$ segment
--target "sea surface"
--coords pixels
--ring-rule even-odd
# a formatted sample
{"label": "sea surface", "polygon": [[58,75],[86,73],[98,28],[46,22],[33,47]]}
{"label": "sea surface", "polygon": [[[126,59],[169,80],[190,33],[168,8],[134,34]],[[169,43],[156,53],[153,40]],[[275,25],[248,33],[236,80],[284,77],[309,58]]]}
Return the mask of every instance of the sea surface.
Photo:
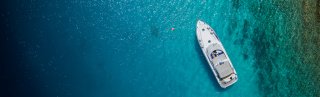
{"label": "sea surface", "polygon": [[[1,97],[224,97],[310,97],[320,97],[320,91],[320,0],[314,0],[6,0],[2,0],[0,5],[1,28],[0,32],[1,47],[0,52],[1,58],[0,77]],[[239,81],[226,89],[220,88],[212,72],[201,51],[196,39],[196,22],[200,19],[209,24],[216,32],[223,44],[238,74]]]}

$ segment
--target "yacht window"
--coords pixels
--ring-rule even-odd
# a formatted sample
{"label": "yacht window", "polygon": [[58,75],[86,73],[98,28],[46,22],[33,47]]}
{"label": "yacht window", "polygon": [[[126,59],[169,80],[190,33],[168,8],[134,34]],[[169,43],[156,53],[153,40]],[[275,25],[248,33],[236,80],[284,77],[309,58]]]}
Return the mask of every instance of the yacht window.
{"label": "yacht window", "polygon": [[215,50],[214,53],[217,53],[215,54],[220,55],[224,53],[223,51],[218,49],[219,50]]}
{"label": "yacht window", "polygon": [[219,66],[220,65],[224,64],[224,62],[219,62]]}
{"label": "yacht window", "polygon": [[210,55],[212,59],[214,58],[213,53],[210,54]]}
{"label": "yacht window", "polygon": [[216,50],[212,51],[211,55],[212,59],[215,57],[222,55],[224,52],[223,51],[218,49],[219,50]]}

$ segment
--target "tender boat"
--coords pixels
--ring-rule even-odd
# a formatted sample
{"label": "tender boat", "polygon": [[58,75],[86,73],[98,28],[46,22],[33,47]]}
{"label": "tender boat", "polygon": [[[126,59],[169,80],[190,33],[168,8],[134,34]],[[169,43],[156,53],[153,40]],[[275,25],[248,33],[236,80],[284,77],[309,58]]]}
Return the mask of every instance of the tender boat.
{"label": "tender boat", "polygon": [[204,22],[200,20],[198,20],[197,23],[196,35],[197,35],[198,42],[207,61],[210,66],[212,71],[214,74],[217,81],[222,88],[225,88],[235,83],[238,79],[237,74],[226,51],[218,37],[214,30],[207,24]]}

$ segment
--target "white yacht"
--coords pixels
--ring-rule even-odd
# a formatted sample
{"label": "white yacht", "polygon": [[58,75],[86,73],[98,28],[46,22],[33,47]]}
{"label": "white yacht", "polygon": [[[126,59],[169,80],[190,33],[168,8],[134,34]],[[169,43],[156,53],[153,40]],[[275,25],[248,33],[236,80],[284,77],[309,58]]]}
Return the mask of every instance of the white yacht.
{"label": "white yacht", "polygon": [[227,54],[227,53],[217,35],[213,29],[207,24],[204,22],[200,20],[198,20],[197,23],[197,27],[196,32],[197,38],[203,53],[215,76],[217,81],[222,88],[225,88],[235,83],[238,79],[237,74],[232,64],[230,59]]}

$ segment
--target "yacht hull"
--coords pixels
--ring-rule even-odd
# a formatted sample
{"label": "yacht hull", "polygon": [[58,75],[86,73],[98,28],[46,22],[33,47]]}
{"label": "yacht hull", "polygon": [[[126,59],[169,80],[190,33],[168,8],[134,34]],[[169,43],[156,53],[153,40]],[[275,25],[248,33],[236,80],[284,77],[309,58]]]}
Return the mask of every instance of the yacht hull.
{"label": "yacht hull", "polygon": [[[215,32],[209,25],[204,22],[200,20],[197,23],[196,35],[197,35],[198,42],[207,61],[217,81],[222,88],[225,88],[235,83],[238,79],[237,74],[231,62],[229,57],[220,40]],[[218,50],[223,53],[221,54],[219,55],[221,56],[215,56],[215,58],[213,58],[217,51]]]}

